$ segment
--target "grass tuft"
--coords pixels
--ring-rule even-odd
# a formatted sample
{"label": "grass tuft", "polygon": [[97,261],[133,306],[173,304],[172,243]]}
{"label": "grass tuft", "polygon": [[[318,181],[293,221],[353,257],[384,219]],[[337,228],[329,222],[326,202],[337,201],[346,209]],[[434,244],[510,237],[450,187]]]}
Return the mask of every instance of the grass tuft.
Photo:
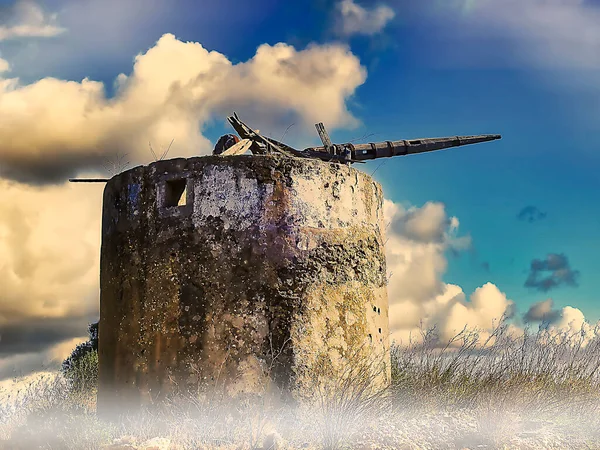
{"label": "grass tuft", "polygon": [[234,403],[225,401],[223,396],[195,393],[185,397],[170,399],[169,407],[125,417],[118,425],[100,421],[95,415],[96,371],[93,352],[82,358],[72,372],[45,377],[23,386],[0,402],[0,448],[13,449],[45,448],[50,449],[149,448],[176,449],[220,448],[224,449],[363,448],[411,449],[416,448],[532,448],[600,448],[600,339],[597,333],[567,331],[541,327],[534,334],[529,330],[513,336],[508,325],[501,323],[490,334],[464,329],[447,342],[442,342],[436,329],[422,330],[420,339],[405,346],[393,345],[391,351],[391,383],[382,383],[390,371],[383,364],[385,357],[357,357],[318,378],[303,377],[312,395],[305,398],[301,406],[282,403],[265,394]]}

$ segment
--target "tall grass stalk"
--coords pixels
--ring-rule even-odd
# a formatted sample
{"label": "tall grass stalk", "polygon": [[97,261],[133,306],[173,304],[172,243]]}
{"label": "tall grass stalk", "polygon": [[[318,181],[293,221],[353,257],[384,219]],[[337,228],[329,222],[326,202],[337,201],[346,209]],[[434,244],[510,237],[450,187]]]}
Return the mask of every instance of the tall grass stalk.
{"label": "tall grass stalk", "polygon": [[600,339],[596,330],[564,331],[542,326],[535,333],[528,330],[519,335],[511,334],[509,326],[501,322],[489,333],[465,329],[443,342],[437,329],[421,330],[420,338],[403,346],[393,345],[391,351],[391,383],[381,383],[387,376],[386,355],[369,356],[364,352],[356,352],[356,358],[347,356],[350,363],[331,366],[317,376],[304,378],[310,394],[300,406],[273,400],[274,386],[265,386],[264,392],[237,402],[227,401],[223,392],[189,392],[185,398],[174,398],[161,410],[151,410],[126,417],[120,424],[109,424],[95,418],[95,385],[92,366],[83,364],[80,381],[57,375],[32,382],[0,403],[0,448],[96,449],[117,442],[128,442],[132,448],[145,448],[143,442],[160,439],[172,449],[225,448],[255,449],[264,448],[415,448],[600,448],[600,363]]}

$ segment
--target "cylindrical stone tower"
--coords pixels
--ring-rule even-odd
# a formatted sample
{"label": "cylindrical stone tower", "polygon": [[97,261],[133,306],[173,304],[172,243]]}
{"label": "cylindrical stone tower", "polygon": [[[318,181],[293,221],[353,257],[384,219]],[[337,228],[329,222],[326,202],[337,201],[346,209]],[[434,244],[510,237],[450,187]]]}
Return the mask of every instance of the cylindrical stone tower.
{"label": "cylindrical stone tower", "polygon": [[[116,402],[128,401],[138,405],[149,404],[176,390],[192,388],[201,383],[222,385],[231,396],[261,391],[267,381],[292,393],[309,374],[326,374],[344,362],[352,352],[365,348],[371,353],[389,355],[388,308],[384,249],[383,200],[381,187],[368,176],[350,167],[307,159],[244,155],[240,156],[214,156],[162,161],[132,169],[113,177],[105,187],[102,224],[98,410],[100,414]],[[389,378],[389,363],[384,372]]]}

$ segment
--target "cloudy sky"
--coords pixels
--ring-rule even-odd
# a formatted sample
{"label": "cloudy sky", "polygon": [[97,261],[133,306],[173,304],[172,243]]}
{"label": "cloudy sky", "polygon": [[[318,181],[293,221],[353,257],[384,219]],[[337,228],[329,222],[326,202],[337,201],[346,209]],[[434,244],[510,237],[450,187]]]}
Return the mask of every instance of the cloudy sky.
{"label": "cloudy sky", "polygon": [[298,0],[293,2],[220,0],[48,0],[44,2],[0,0],[0,380],[54,367],[85,334],[88,321],[97,320],[101,198],[102,185],[68,185],[70,176],[107,175],[124,161],[136,166],[153,160],[147,142],[162,150],[174,139],[169,157],[207,154],[225,127],[224,117],[235,110],[263,132],[301,146],[318,143],[312,124],[323,121],[336,142],[364,138],[375,141],[473,134],[502,133],[502,141],[447,151],[368,163],[360,167],[383,184],[387,201],[390,320],[394,339],[405,340],[420,324],[437,325],[448,335],[465,325],[486,328],[505,313],[517,328],[547,320],[557,327],[579,328],[585,319],[593,324],[600,319],[600,295],[598,287],[600,236],[600,150],[600,2],[593,0],[384,0]]}

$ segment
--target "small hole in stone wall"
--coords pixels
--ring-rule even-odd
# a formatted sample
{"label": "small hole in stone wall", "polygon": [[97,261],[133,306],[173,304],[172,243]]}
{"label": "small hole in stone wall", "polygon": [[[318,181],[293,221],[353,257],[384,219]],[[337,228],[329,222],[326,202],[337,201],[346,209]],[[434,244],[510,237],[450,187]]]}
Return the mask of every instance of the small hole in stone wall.
{"label": "small hole in stone wall", "polygon": [[170,180],[166,182],[165,197],[165,207],[186,206],[186,199],[187,195],[186,188],[187,183],[185,179],[179,179],[175,180]]}
{"label": "small hole in stone wall", "polygon": [[382,329],[380,327],[378,330],[380,334],[382,333]]}
{"label": "small hole in stone wall", "polygon": [[380,312],[380,308],[377,308],[377,313],[380,314],[381,310]]}
{"label": "small hole in stone wall", "polygon": [[376,312],[377,312],[377,307],[375,306],[373,306],[373,311]]}
{"label": "small hole in stone wall", "polygon": [[372,338],[373,339],[371,334],[368,334],[368,335],[370,342],[372,342]]}

